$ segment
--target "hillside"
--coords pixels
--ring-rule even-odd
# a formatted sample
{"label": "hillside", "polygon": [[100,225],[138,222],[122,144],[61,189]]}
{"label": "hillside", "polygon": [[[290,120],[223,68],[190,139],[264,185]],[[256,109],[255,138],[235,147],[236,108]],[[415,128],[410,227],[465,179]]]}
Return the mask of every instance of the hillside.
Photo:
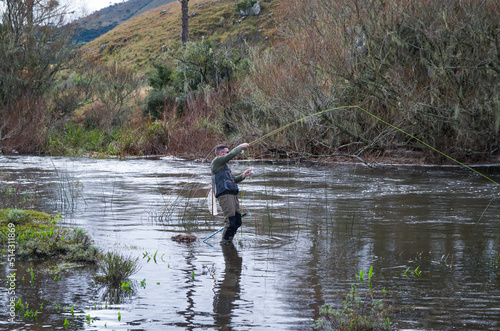
{"label": "hillside", "polygon": [[[171,43],[180,41],[181,25],[180,3],[176,1],[169,4],[153,9],[134,17],[84,46],[85,50],[89,51],[109,62],[119,62],[141,71],[148,71],[151,65],[168,47]],[[279,6],[279,1],[268,0],[261,3],[262,9],[259,15],[243,17],[236,11],[235,0],[190,0],[189,5],[189,32],[190,40],[200,40],[206,38],[221,42],[242,42],[261,43],[265,48],[276,37],[276,23],[274,14]]]}
{"label": "hillside", "polygon": [[91,41],[95,39],[135,16],[139,15],[153,9],[177,0],[128,0],[130,1],[115,4],[95,12],[72,23],[76,26],[76,32],[74,38],[80,45]]}

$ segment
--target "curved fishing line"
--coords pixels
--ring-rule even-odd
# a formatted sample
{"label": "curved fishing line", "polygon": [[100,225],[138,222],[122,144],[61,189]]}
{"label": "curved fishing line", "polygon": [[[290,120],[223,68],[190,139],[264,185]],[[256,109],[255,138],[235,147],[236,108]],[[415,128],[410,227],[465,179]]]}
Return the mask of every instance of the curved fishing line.
{"label": "curved fishing line", "polygon": [[[486,179],[500,187],[500,184],[491,178],[467,165],[444,153],[427,143],[411,134],[396,126],[384,120],[368,111],[360,106],[355,105],[353,106],[345,106],[332,108],[321,111],[307,116],[287,124],[269,133],[250,143],[250,146],[254,145],[261,142],[267,138],[284,130],[296,124],[311,118],[331,111],[348,109],[352,108],[356,108],[361,110],[367,114],[371,116],[377,120],[398,131],[412,138],[434,151],[454,162],[470,170]],[[484,215],[496,197],[495,195],[490,201],[477,222],[475,227],[472,233],[475,232],[477,227],[481,221]],[[468,247],[470,239],[467,243],[466,247]],[[500,237],[500,233],[497,238],[498,240]]]}
{"label": "curved fishing line", "polygon": [[500,186],[500,183],[497,182],[489,177],[478,171],[469,166],[468,166],[461,162],[442,152],[430,145],[420,139],[405,131],[385,121],[373,114],[369,112],[361,107],[357,106],[353,106],[358,108],[373,117],[385,124],[399,131],[421,143],[427,147],[447,158],[464,167],[472,171],[486,179],[492,182],[498,186]]}
{"label": "curved fishing line", "polygon": [[331,111],[348,109],[355,108],[359,109],[381,122],[394,129],[412,138],[434,151],[454,162],[472,171],[495,184],[500,187],[500,183],[499,183],[487,176],[482,173],[444,153],[427,143],[411,134],[396,126],[384,120],[368,111],[360,106],[355,105],[353,106],[343,106],[339,107],[331,108],[309,115],[287,124],[257,139],[249,144],[251,146],[263,141],[269,137],[278,133],[294,125],[313,117],[318,116]]}

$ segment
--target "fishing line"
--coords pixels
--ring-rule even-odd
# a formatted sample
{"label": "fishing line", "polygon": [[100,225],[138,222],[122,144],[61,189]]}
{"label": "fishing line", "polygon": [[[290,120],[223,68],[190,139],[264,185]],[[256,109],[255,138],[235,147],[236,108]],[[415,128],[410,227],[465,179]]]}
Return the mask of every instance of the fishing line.
{"label": "fishing line", "polygon": [[[338,110],[353,109],[358,109],[369,115],[379,121],[392,128],[417,141],[439,154],[477,174],[500,187],[500,184],[491,178],[482,173],[475,169],[459,161],[411,134],[396,126],[384,120],[368,111],[360,106],[355,105],[353,106],[343,106],[339,107],[331,108],[309,115],[287,124],[253,141],[248,145],[252,146],[294,125],[304,121],[310,118],[321,115],[325,113]],[[477,222],[473,232],[474,233],[482,218],[485,213],[489,208],[491,204],[497,196],[494,196],[490,201],[483,212],[481,216]],[[467,248],[470,240],[470,238],[466,246]],[[500,238],[500,236],[496,238]]]}
{"label": "fishing line", "polygon": [[362,111],[390,127],[412,138],[434,151],[454,162],[472,171],[495,184],[500,187],[500,183],[497,182],[489,177],[467,165],[440,151],[434,147],[420,139],[398,127],[384,120],[368,111],[360,106],[355,105],[353,106],[343,106],[339,107],[331,108],[309,115],[287,124],[275,130],[270,132],[248,144],[252,146],[294,125],[304,121],[310,118],[321,115],[325,113],[338,110],[353,109],[358,109]]}
{"label": "fishing line", "polygon": [[[394,129],[415,140],[439,154],[477,174],[500,187],[500,183],[496,182],[496,181],[475,169],[459,161],[434,147],[413,135],[394,125],[384,120],[363,108],[357,105],[352,105],[350,106],[343,106],[331,108],[321,111],[315,113],[301,118],[276,129],[268,133],[249,143],[249,146],[253,146],[278,133],[287,129],[288,128],[301,122],[303,122],[309,119],[329,112],[341,110],[352,109],[358,109],[369,115],[377,120]],[[488,209],[489,205],[485,208]]]}
{"label": "fishing line", "polygon": [[[498,194],[494,196],[493,196],[486,207],[483,211],[476,224],[472,232],[470,237],[465,246],[465,248],[468,248],[473,234],[475,233],[478,226],[486,212],[489,208],[492,203],[498,195]],[[486,244],[485,242],[485,246],[484,244],[483,249],[485,248]]]}

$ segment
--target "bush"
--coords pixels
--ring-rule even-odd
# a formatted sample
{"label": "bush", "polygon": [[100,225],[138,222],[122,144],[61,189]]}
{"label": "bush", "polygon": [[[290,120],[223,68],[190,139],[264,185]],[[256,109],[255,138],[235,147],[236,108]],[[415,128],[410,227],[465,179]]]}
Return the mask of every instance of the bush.
{"label": "bush", "polygon": [[166,110],[174,107],[176,102],[175,94],[172,89],[167,87],[163,89],[153,89],[149,91],[146,103],[143,110],[143,114],[149,117],[154,120],[161,119],[163,114]]}
{"label": "bush", "polygon": [[258,1],[256,0],[240,0],[235,6],[236,12],[239,13],[242,11],[245,12],[249,9],[253,7]]}
{"label": "bush", "polygon": [[168,86],[172,83],[172,77],[173,71],[167,64],[161,63],[154,63],[153,66],[156,69],[150,73],[148,80],[149,86],[153,87],[153,89],[157,90],[161,90]]}
{"label": "bush", "polygon": [[[498,78],[500,62],[497,33],[500,27],[498,3],[489,1],[456,0],[441,2],[427,0],[409,1],[330,0],[311,2],[291,0],[284,9],[286,18],[280,27],[284,42],[265,52],[255,51],[252,69],[240,94],[242,99],[251,106],[251,113],[234,114],[234,123],[238,123],[241,116],[256,119],[251,127],[282,126],[301,118],[333,107],[359,105],[375,115],[458,159],[474,161],[487,160],[500,153],[500,118],[500,86]],[[335,149],[359,154],[367,150],[388,150],[399,147],[421,149],[419,145],[405,134],[389,127],[377,119],[359,111],[336,111],[312,118],[288,131],[286,139],[298,152],[329,153]],[[273,143],[284,144],[276,138]]]}

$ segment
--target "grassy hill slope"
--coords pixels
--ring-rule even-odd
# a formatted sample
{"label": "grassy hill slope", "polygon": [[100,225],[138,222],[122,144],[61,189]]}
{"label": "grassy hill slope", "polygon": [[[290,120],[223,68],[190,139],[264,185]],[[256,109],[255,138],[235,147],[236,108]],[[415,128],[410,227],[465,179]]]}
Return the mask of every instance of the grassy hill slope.
{"label": "grassy hill slope", "polygon": [[145,12],[172,2],[177,0],[128,0],[130,1],[115,4],[95,12],[72,23],[77,26],[74,39],[79,43],[85,43],[89,42],[135,16],[139,15]]}
{"label": "grassy hill slope", "polygon": [[[134,17],[93,41],[84,46],[84,49],[109,62],[119,62],[140,71],[147,71],[153,63],[172,42],[180,41],[181,25],[181,17],[180,4],[176,1],[166,5],[156,8]],[[262,12],[257,16],[242,17],[236,10],[234,0],[190,0],[189,5],[189,35],[191,41],[205,38],[223,42],[242,42],[261,43],[264,47],[270,44],[276,35],[276,23],[274,14],[280,4],[276,1],[267,1],[262,3]]]}

